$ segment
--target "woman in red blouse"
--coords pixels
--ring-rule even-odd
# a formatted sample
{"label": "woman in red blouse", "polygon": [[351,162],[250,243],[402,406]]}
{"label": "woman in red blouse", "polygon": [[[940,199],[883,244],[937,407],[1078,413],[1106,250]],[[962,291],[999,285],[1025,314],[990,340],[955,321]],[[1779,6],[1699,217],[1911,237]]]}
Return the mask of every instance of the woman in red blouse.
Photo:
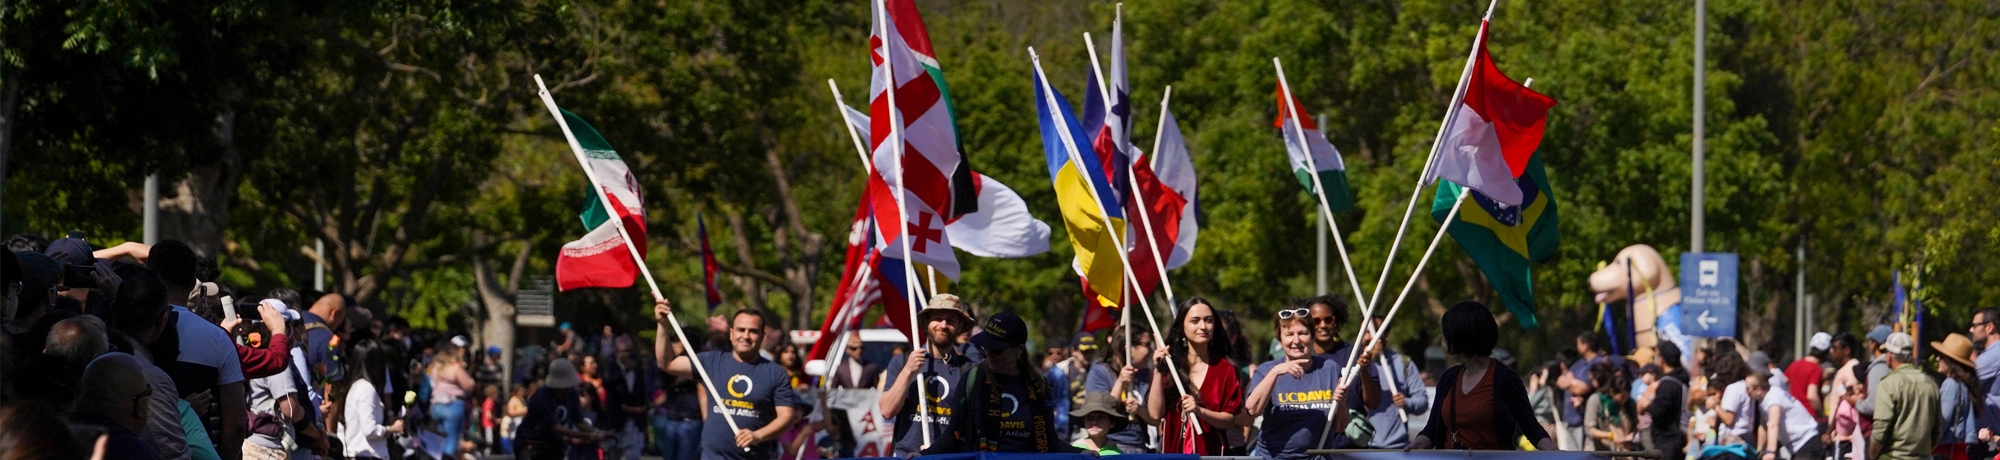
{"label": "woman in red blouse", "polygon": [[[1182,395],[1173,382],[1163,380],[1163,373],[1156,372],[1149,393],[1146,408],[1151,418],[1161,420],[1162,452],[1173,454],[1221,455],[1224,445],[1224,431],[1235,428],[1234,419],[1243,412],[1243,389],[1233,362],[1226,358],[1230,353],[1228,341],[1220,340],[1215,309],[1204,299],[1197,297],[1188,300],[1165,333],[1166,345],[1155,353],[1156,369],[1169,369],[1165,360],[1171,360],[1175,375],[1194,395]],[[1169,410],[1168,401],[1179,401]],[[1195,424],[1200,424],[1200,433],[1195,432]]]}

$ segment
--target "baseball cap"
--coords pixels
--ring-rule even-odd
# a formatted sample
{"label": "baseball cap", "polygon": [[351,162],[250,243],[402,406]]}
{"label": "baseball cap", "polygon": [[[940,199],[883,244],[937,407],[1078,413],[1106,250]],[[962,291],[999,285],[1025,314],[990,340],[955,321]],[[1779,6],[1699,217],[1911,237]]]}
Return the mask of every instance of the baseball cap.
{"label": "baseball cap", "polygon": [[1809,348],[1815,350],[1828,350],[1830,347],[1832,336],[1825,332],[1817,332],[1809,340]]}
{"label": "baseball cap", "polygon": [[1747,363],[1753,372],[1763,375],[1769,375],[1769,369],[1770,359],[1766,353],[1762,351],[1755,351],[1750,354]]}
{"label": "baseball cap", "polygon": [[1889,326],[1877,324],[1866,336],[1867,339],[1878,344],[1884,344],[1888,338],[1893,332]]}
{"label": "baseball cap", "polygon": [[1079,333],[1073,338],[1072,346],[1081,351],[1095,351],[1098,347],[1097,340],[1091,333]]}
{"label": "baseball cap", "polygon": [[981,327],[981,332],[972,336],[971,341],[977,346],[983,349],[996,351],[1010,347],[1024,345],[1027,340],[1027,331],[1024,321],[1014,314],[1007,312],[1000,312],[991,315]]}
{"label": "baseball cap", "polygon": [[468,338],[462,335],[458,335],[451,338],[450,341],[454,346],[461,347],[465,347],[470,345],[470,342]]}
{"label": "baseball cap", "polygon": [[1910,352],[1913,346],[1913,339],[1907,334],[1898,332],[1890,334],[1882,344],[1882,349],[1887,352],[1893,354],[1901,354]]}
{"label": "baseball cap", "polygon": [[277,299],[268,298],[259,302],[262,304],[270,305],[283,317],[288,321],[300,321],[302,316],[294,309],[289,307],[285,302]]}
{"label": "baseball cap", "polygon": [[93,252],[89,245],[81,239],[75,238],[62,238],[51,243],[44,249],[44,254],[62,264],[69,265],[88,265],[94,262]]}

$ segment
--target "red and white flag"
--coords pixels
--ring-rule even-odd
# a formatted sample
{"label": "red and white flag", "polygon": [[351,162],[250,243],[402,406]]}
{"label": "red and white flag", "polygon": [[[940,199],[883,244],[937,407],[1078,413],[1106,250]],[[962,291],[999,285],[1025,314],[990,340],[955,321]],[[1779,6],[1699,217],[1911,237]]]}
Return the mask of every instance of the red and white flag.
{"label": "red and white flag", "polygon": [[[1048,252],[1051,227],[1031,215],[1024,199],[1010,187],[988,176],[973,171],[969,185],[977,200],[977,209],[947,221],[947,235],[952,246],[978,257],[1005,258],[1018,258],[1029,257]],[[863,137],[871,136],[871,116],[848,107],[842,107],[852,128]]]}
{"label": "red and white flag", "polygon": [[885,256],[929,265],[950,279],[957,280],[959,268],[945,229],[954,198],[951,176],[960,163],[951,117],[937,82],[928,73],[891,18],[883,1],[876,1],[870,43],[873,66],[870,103],[870,145],[872,165],[869,181],[874,220],[883,237],[876,246]]}
{"label": "red and white flag", "polygon": [[[1140,153],[1133,165],[1132,182],[1138,188],[1137,198],[1127,203],[1128,224],[1133,226],[1133,244],[1129,256],[1140,293],[1149,293],[1160,284],[1160,268],[1171,269],[1183,266],[1190,260],[1195,247],[1198,228],[1196,220],[1197,188],[1193,165],[1184,139],[1171,112],[1163,107],[1161,132],[1157,134],[1159,151],[1151,154]],[[1139,214],[1141,205],[1145,208],[1143,218],[1131,217]],[[1155,252],[1165,263],[1155,263]]]}
{"label": "red and white flag", "polygon": [[1495,65],[1486,48],[1491,14],[1490,10],[1476,38],[1473,65],[1461,78],[1462,93],[1460,102],[1445,128],[1425,183],[1430,184],[1441,178],[1474,189],[1496,202],[1509,206],[1523,205],[1524,196],[1516,180],[1525,170],[1543,135],[1548,111],[1556,104],[1554,100],[1508,78]]}

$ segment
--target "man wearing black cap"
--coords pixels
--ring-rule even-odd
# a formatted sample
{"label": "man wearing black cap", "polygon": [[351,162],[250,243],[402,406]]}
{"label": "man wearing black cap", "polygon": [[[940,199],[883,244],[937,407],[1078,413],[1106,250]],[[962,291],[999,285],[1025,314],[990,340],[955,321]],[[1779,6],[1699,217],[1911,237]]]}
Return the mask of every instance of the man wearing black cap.
{"label": "man wearing black cap", "polygon": [[952,426],[952,437],[967,446],[975,446],[981,451],[1028,453],[1072,453],[1077,451],[1056,428],[1053,400],[1061,396],[1054,392],[1026,356],[1027,326],[1017,315],[1000,311],[989,317],[971,342],[982,351],[986,359],[967,375],[965,392],[952,397],[962,400],[963,413],[957,414],[961,422]]}
{"label": "man wearing black cap", "polygon": [[[919,325],[925,337],[923,348],[908,353],[907,359],[890,361],[887,374],[895,377],[887,383],[878,403],[880,413],[893,415],[895,422],[895,457],[910,457],[918,454],[962,452],[973,446],[963,446],[949,436],[955,420],[963,415],[959,393],[964,390],[964,376],[976,362],[960,352],[956,344],[956,337],[963,331],[969,330],[975,321],[968,307],[963,306],[955,295],[940,294],[918,313]],[[922,405],[929,413],[919,414],[918,392],[913,384],[923,384],[924,395],[929,397]],[[926,435],[921,430],[929,430],[929,446],[925,447]]]}

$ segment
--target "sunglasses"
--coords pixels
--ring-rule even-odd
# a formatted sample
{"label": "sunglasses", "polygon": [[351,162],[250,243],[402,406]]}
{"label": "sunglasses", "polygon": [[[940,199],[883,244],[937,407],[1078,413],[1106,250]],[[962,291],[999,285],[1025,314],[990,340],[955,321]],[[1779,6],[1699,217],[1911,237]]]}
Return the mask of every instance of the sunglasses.
{"label": "sunglasses", "polygon": [[1310,317],[1310,309],[1300,308],[1299,309],[1281,310],[1278,313],[1278,318],[1281,319],[1306,318]]}

